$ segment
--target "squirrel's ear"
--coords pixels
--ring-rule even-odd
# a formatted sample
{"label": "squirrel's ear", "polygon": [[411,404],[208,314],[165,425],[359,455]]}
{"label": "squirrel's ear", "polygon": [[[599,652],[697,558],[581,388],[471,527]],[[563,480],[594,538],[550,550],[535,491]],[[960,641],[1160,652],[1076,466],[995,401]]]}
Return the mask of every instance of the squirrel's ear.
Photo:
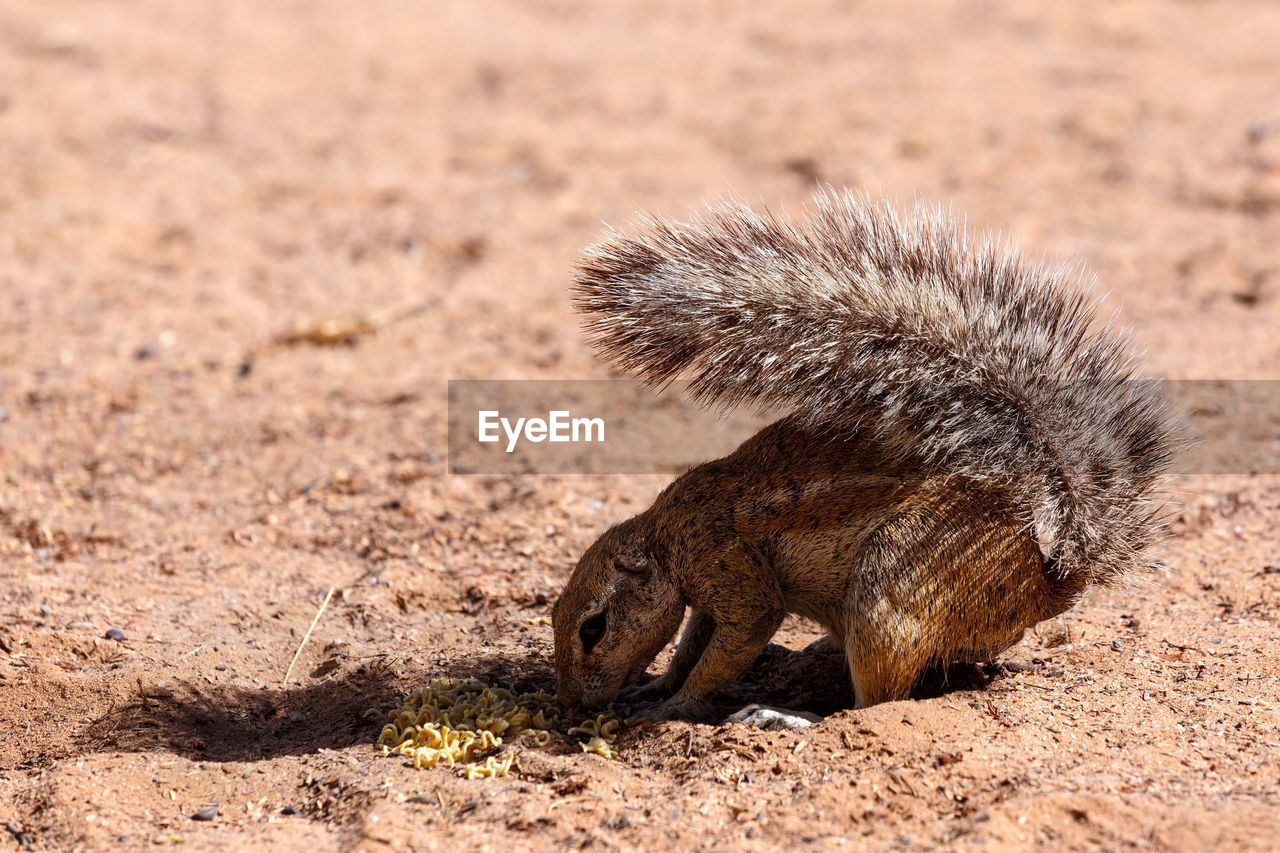
{"label": "squirrel's ear", "polygon": [[637,574],[642,574],[648,571],[650,563],[647,556],[638,548],[630,548],[620,553],[613,558],[612,567],[615,571]]}

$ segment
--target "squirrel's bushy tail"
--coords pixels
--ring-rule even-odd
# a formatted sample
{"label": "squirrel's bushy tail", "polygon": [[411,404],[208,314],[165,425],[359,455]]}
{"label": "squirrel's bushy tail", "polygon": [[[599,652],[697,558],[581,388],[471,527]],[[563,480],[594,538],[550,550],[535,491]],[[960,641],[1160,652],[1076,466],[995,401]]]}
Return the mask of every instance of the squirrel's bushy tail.
{"label": "squirrel's bushy tail", "polygon": [[971,240],[944,210],[920,205],[908,216],[853,192],[817,194],[813,211],[794,223],[731,202],[685,222],[648,218],[635,238],[613,232],[581,256],[572,295],[594,347],[615,365],[657,385],[686,374],[698,399],[726,409],[741,402],[792,409],[809,424],[851,429],[900,453],[966,478],[1004,488],[1029,514],[1042,548],[1064,576],[1084,583],[1107,582],[1144,566],[1144,552],[1161,533],[1154,490],[1168,470],[1181,439],[1154,384],[1134,378],[1138,357],[1125,330],[1096,326],[1094,304],[1082,291],[1080,269],[1030,262],[992,236]]}

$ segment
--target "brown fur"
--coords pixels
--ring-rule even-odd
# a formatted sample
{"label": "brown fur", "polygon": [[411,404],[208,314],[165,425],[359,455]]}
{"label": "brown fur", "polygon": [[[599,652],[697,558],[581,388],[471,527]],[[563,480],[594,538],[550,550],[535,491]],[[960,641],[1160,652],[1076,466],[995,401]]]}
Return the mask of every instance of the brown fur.
{"label": "brown fur", "polygon": [[[817,620],[846,651],[859,706],[905,696],[928,664],[989,658],[1018,640],[1025,628],[1066,609],[1093,583],[1106,583],[1144,566],[1144,551],[1161,530],[1151,495],[1179,443],[1163,404],[1150,385],[1131,381],[1135,360],[1126,335],[1092,330],[1093,311],[1064,270],[1027,264],[989,239],[974,245],[939,211],[920,208],[909,221],[851,194],[820,194],[815,215],[796,226],[731,205],[685,225],[653,219],[644,238],[614,237],[584,254],[574,295],[593,340],[606,357],[657,385],[688,371],[700,398],[725,407],[744,402],[787,405],[794,413],[743,444],[735,453],[682,475],[645,512],[606,533],[581,559],[554,611],[560,695],[587,704],[606,703],[637,677],[675,633],[687,605],[693,613],[669,673],[635,693],[650,698],[672,693],[659,715],[697,713],[710,693],[747,668],[789,611]],[[604,635],[587,654],[580,634],[584,621],[604,613]]]}

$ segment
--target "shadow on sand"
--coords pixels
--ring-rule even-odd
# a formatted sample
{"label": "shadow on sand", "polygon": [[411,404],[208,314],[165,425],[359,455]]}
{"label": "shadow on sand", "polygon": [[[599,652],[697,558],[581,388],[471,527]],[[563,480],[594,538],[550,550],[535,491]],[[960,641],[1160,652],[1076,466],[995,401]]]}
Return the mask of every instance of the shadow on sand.
{"label": "shadow on sand", "polygon": [[[242,685],[204,685],[185,682],[161,689],[138,687],[133,698],[94,721],[83,734],[80,750],[168,751],[199,761],[253,761],[339,748],[375,740],[388,710],[396,706],[407,692],[447,673],[427,668],[412,672],[376,659],[324,680],[283,687],[249,687]],[[457,662],[447,674],[451,677],[472,677],[520,690],[553,689],[554,677],[549,665],[537,660],[517,660],[493,656]]]}
{"label": "shadow on sand", "polygon": [[[399,704],[406,692],[446,673],[429,668],[409,673],[376,659],[324,680],[280,688],[252,688],[241,685],[201,685],[186,683],[163,689],[139,687],[133,699],[94,721],[82,736],[80,752],[104,750],[147,751],[166,750],[198,761],[252,761],[346,747],[375,740],[386,711]],[[752,702],[827,715],[853,706],[853,696],[843,655],[794,651],[771,643],[750,671],[718,693],[714,704],[726,715]],[[554,676],[548,661],[490,656],[455,662],[447,674],[452,677],[472,677],[520,691],[554,688]],[[979,666],[957,666],[928,674],[912,695],[916,698],[930,698],[953,690],[983,687],[990,679]]]}

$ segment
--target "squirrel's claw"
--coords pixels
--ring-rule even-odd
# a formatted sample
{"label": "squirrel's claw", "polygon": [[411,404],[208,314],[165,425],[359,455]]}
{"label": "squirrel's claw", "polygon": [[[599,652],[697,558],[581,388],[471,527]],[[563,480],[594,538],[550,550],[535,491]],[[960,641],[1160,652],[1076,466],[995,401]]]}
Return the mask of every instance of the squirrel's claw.
{"label": "squirrel's claw", "polygon": [[715,709],[710,703],[700,700],[680,699],[674,697],[664,702],[642,709],[641,714],[644,718],[654,722],[681,720],[693,722],[709,722],[716,717]]}
{"label": "squirrel's claw", "polygon": [[620,700],[629,704],[640,704],[664,699],[670,695],[672,691],[667,685],[665,678],[657,676],[651,678],[646,682],[631,685],[623,689],[619,695]]}

